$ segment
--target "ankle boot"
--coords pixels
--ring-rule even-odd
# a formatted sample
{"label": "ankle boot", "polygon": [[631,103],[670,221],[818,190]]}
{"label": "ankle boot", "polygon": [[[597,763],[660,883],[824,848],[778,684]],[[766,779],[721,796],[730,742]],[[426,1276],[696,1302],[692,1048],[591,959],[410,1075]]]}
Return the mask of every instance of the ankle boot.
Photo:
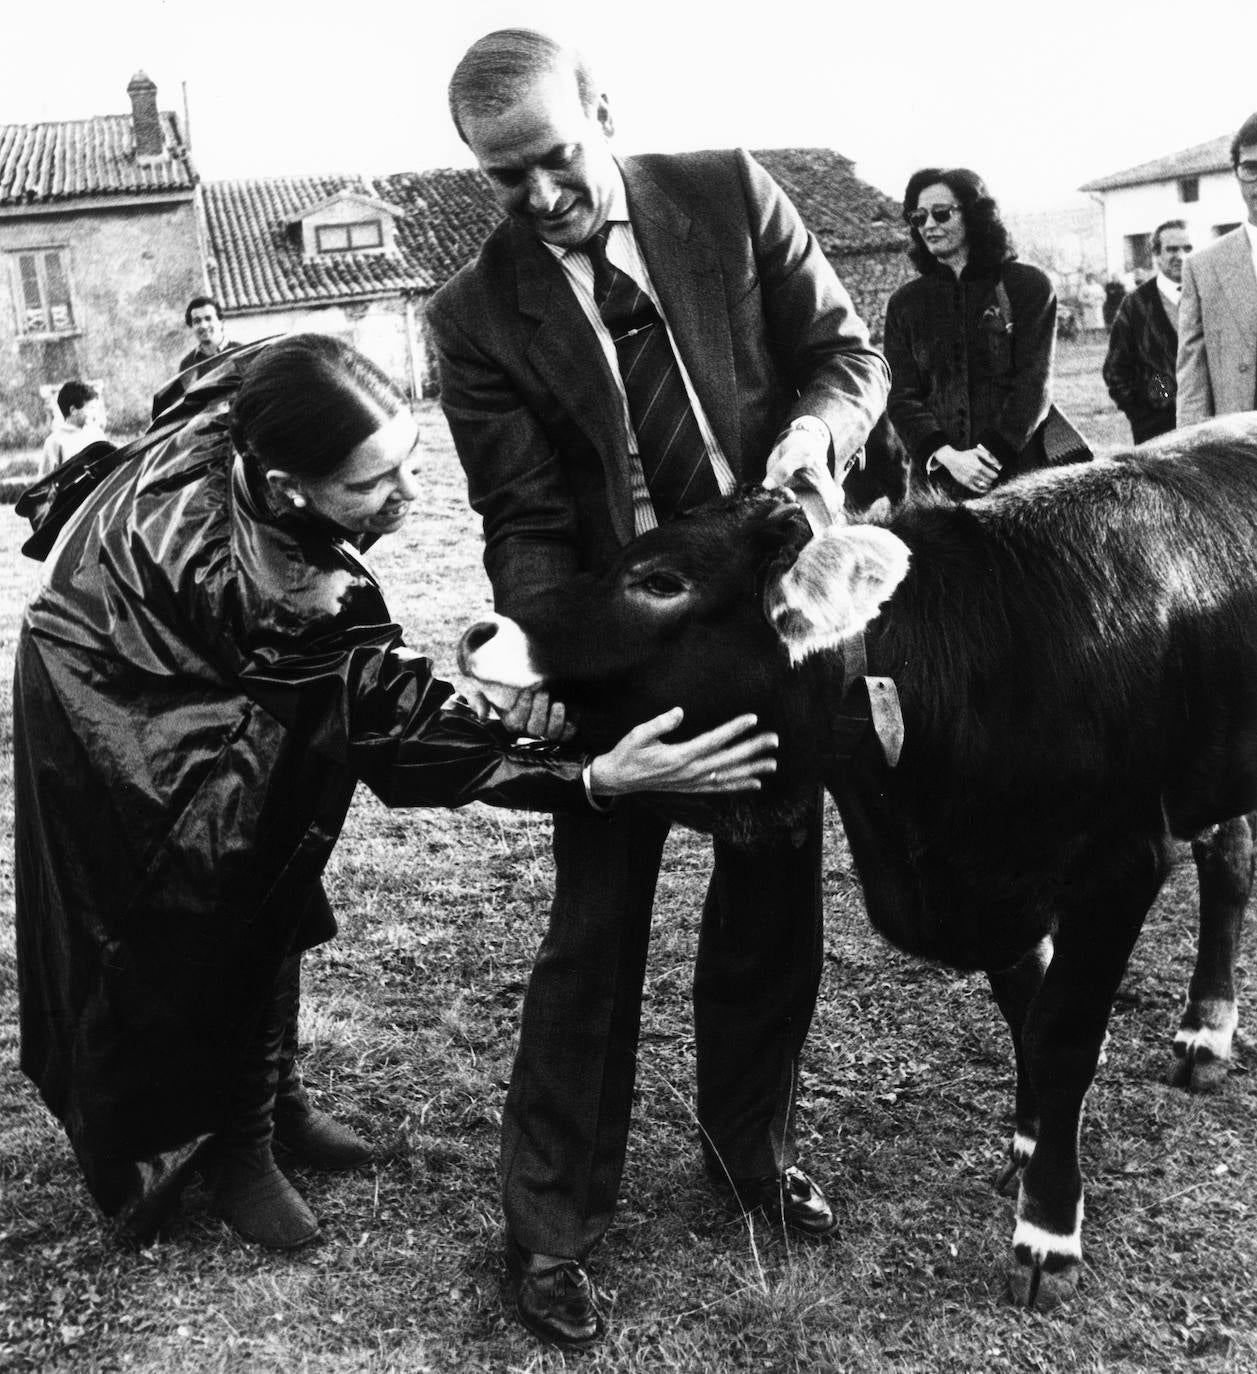
{"label": "ankle boot", "polygon": [[212,1184],[212,1209],[243,1238],[276,1249],[289,1249],[312,1241],[320,1232],[316,1218],[275,1164],[271,1147],[276,1096],[289,997],[287,989],[298,961],[291,959],[283,964],[272,1001],[264,1008],[232,1087],[227,1124],[210,1145],[208,1174]]}
{"label": "ankle boot", "polygon": [[302,1198],[274,1162],[269,1143],[248,1148],[234,1148],[223,1152],[212,1199],[213,1211],[244,1239],[274,1249],[292,1249],[314,1240],[319,1235],[319,1223]]}
{"label": "ankle boot", "polygon": [[277,993],[277,1003],[282,996],[284,1026],[278,1064],[278,1078],[274,1116],[274,1139],[300,1163],[314,1169],[336,1172],[355,1169],[370,1163],[374,1157],[372,1148],[354,1132],[311,1104],[296,1062],[300,997],[300,955],[286,961],[281,978],[284,986]]}

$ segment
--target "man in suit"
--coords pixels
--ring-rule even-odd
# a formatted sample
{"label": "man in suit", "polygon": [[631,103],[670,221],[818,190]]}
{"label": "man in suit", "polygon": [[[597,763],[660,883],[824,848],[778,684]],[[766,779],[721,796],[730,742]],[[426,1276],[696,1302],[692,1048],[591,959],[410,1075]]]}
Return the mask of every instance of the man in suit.
{"label": "man in suit", "polygon": [[1248,215],[1245,223],[1193,255],[1185,265],[1179,318],[1177,423],[1180,427],[1209,417],[1257,408],[1257,116],[1256,112],[1246,120],[1231,143],[1231,160]]}
{"label": "man in suit", "polygon": [[[472,262],[436,295],[428,312],[440,359],[443,404],[485,532],[485,561],[499,611],[612,557],[627,540],[681,509],[742,482],[821,484],[848,469],[885,404],[889,374],[844,290],[783,192],[747,154],[739,152],[613,158],[611,107],[581,56],[539,33],[509,29],[478,40],[460,62],[450,83],[450,112],[507,215]],[[530,979],[504,1115],[501,1162],[508,1261],[521,1320],[542,1337],[577,1347],[598,1338],[604,1321],[584,1259],[611,1222],[626,1149],[651,911],[667,823],[642,808],[624,804],[607,817],[554,819],[555,893],[549,928]],[[815,1004],[821,964],[820,798],[809,816],[778,846],[750,854],[719,843],[700,931],[694,986],[698,1118],[709,1170],[742,1200],[807,1235],[829,1234],[837,1223],[822,1190],[796,1165],[793,1131],[797,1062]],[[658,406],[642,398],[640,371],[651,373]]]}
{"label": "man in suit", "polygon": [[1151,246],[1157,273],[1124,299],[1112,324],[1103,377],[1113,401],[1127,416],[1136,445],[1175,428],[1177,325],[1184,261],[1193,249],[1184,219],[1163,221],[1154,231]]}

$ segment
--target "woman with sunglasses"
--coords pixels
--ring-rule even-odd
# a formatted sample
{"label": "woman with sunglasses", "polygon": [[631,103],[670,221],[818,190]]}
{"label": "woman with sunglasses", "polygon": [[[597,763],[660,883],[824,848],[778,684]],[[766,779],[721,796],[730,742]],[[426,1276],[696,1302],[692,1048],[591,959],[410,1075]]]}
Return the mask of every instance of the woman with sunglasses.
{"label": "woman with sunglasses", "polygon": [[893,373],[887,413],[910,454],[916,484],[932,485],[961,501],[982,494],[1012,475],[1044,465],[1045,457],[1038,431],[1049,410],[1057,301],[1051,283],[1041,270],[1017,261],[997,207],[979,176],[965,168],[926,168],[912,174],[904,194],[904,217],[911,229],[910,257],[920,276],[895,291],[887,305],[883,348]]}
{"label": "woman with sunglasses", "polygon": [[[507,731],[458,706],[425,657],[407,648],[360,553],[378,537],[400,530],[423,493],[419,430],[402,393],[362,354],[328,336],[302,335],[241,349],[198,381],[149,434],[129,447],[63,527],[20,629],[14,691],[16,921],[22,1066],[66,1130],[92,1195],[128,1239],[149,1239],[194,1167],[212,1184],[211,1208],[245,1239],[283,1250],[315,1238],[317,1220],[277,1166],[271,1145],[307,1168],[352,1169],[372,1158],[365,1142],[310,1103],[295,1063],[300,954],[336,932],[321,878],[359,779],[390,806],[458,806],[471,801],[549,811],[586,808],[625,790],[738,791],[756,788],[775,736],[747,736],[749,716],[685,743],[663,744],[679,710],[638,727],[605,754],[587,759],[563,746],[518,745]],[[508,705],[506,725],[533,736],[563,737],[561,712],[538,694]]]}

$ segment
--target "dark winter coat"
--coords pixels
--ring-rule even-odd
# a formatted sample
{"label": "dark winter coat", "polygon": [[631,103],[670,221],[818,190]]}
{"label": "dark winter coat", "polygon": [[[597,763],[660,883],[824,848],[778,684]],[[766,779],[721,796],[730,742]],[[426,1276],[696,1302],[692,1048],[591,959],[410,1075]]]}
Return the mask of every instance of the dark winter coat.
{"label": "dark winter coat", "polygon": [[[1036,432],[1048,413],[1055,340],[1056,298],[1046,274],[1027,264],[1009,260],[997,271],[968,264],[959,277],[941,263],[898,289],[887,303],[883,347],[892,372],[887,413],[910,454],[915,477],[924,483],[927,460],[945,443],[961,449],[983,444],[1003,464],[1000,480],[1043,465],[1044,453]],[[1011,308],[1011,321],[999,303],[996,287],[1001,275]]]}
{"label": "dark winter coat", "polygon": [[66,1130],[95,1199],[139,1234],[150,1228],[152,1203],[200,1140],[220,1127],[235,1068],[285,956],[335,933],[320,879],[360,777],[389,805],[457,806],[473,800],[549,810],[586,807],[577,757],[552,748],[516,749],[501,733],[450,707],[451,687],[433,678],[429,660],[408,649],[352,539],[323,522],[276,517],[227,437],[226,411],[251,347],[236,355],[189,391],[176,420],[136,443],[69,522],[49,557],[45,580],[26,610],[17,647],[14,735],[16,911],[22,1066]]}
{"label": "dark winter coat", "polygon": [[1103,377],[1111,398],[1128,418],[1136,444],[1165,433],[1175,428],[1177,329],[1166,311],[1156,277],[1142,284],[1122,302],[1111,328],[1109,347],[1103,367]]}

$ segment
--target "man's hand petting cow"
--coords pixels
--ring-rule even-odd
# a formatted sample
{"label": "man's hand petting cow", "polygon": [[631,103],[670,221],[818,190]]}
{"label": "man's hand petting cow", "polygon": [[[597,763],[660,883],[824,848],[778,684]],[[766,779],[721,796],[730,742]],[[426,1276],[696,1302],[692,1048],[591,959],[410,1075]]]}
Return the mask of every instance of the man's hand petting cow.
{"label": "man's hand petting cow", "polygon": [[1232,968],[1252,877],[1257,778],[1257,422],[1213,421],[1112,459],[1031,474],[965,506],[917,498],[875,524],[838,524],[813,535],[798,506],[781,493],[746,488],[633,540],[603,573],[576,578],[526,604],[512,620],[493,617],[469,628],[459,649],[463,672],[489,687],[544,688],[563,702],[591,746],[678,704],[688,733],[748,710],[781,736],[778,772],[754,798],[710,798],[697,822],[755,842],[756,832],[790,824],[793,800],[821,781],[837,803],[873,925],[904,951],[986,974],[1012,1035],[1017,1071],[1015,1126],[1004,1182],[1020,1177],[1008,1282],[1015,1301],[1044,1307],[1069,1295],[1080,1277],[1083,1191],[1078,1155],[1081,1108],[1096,1071],[1113,1002],[1134,943],[1171,864],[1175,840],[1191,840],[1201,882],[1201,946],[1176,1040],[1173,1082],[1200,1089],[1224,1078],[1237,1018]]}

